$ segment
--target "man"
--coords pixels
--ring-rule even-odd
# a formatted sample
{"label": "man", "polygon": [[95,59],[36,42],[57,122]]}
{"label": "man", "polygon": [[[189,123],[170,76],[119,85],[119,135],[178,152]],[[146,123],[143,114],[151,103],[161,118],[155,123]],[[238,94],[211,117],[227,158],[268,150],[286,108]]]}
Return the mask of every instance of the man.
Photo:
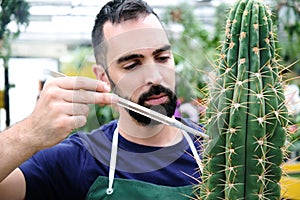
{"label": "man", "polygon": [[119,107],[119,119],[101,127],[89,134],[77,133],[64,140],[71,131],[85,124],[88,111],[88,104],[115,104],[117,100],[116,96],[110,93],[110,88],[116,94],[146,107],[156,110],[169,116],[173,115],[176,107],[175,84],[175,67],[170,45],[165,32],[158,18],[151,8],[141,0],[116,0],[106,4],[97,16],[92,34],[92,40],[97,64],[92,68],[98,80],[80,77],[74,78],[66,77],[53,80],[46,83],[36,107],[32,114],[26,119],[0,134],[1,157],[0,176],[0,199],[136,199],[186,199],[192,195],[192,186],[199,181],[200,172],[196,160],[200,160],[193,143],[197,143],[198,138],[191,140],[190,135],[176,128],[164,125],[134,112]]}

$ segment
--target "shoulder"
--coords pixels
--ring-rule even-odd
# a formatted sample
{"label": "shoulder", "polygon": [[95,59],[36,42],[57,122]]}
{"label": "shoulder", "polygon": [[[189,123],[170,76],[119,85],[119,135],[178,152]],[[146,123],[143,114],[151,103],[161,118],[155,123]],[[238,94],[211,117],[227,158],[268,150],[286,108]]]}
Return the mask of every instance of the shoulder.
{"label": "shoulder", "polygon": [[75,136],[77,141],[79,139],[85,149],[89,155],[96,159],[99,163],[100,162],[105,165],[108,165],[110,157],[111,146],[112,144],[112,139],[113,133],[117,126],[117,120],[113,121],[100,127],[100,128],[93,131],[89,133],[85,133],[81,132],[76,134]]}
{"label": "shoulder", "polygon": [[100,128],[94,130],[89,133],[83,132],[78,132],[75,134],[81,137],[85,137],[81,139],[83,139],[97,137],[101,137],[103,134],[110,138],[112,138],[112,134],[117,126],[117,120],[114,120],[110,122],[110,123],[102,125]]}
{"label": "shoulder", "polygon": [[[104,143],[105,144],[112,140],[113,133],[117,126],[117,120],[114,120],[109,123],[102,126],[98,129],[96,129],[92,131],[89,133],[79,132],[74,135],[74,137],[76,137],[75,141],[79,139],[81,143],[86,147],[84,148],[90,149],[94,147],[96,144],[96,146],[100,145]],[[72,139],[72,138],[73,137],[69,138]]]}
{"label": "shoulder", "polygon": [[93,148],[97,147],[97,148],[106,146],[111,142],[112,134],[117,125],[117,121],[113,121],[104,125],[99,128],[94,130],[89,133],[83,132],[78,132],[71,135],[59,144],[53,147],[43,151],[47,158],[50,158],[57,155],[57,159],[65,158],[64,155],[69,155],[65,156],[71,159],[75,157],[76,159],[80,158],[84,159],[86,157],[91,156],[88,154],[93,154]]}

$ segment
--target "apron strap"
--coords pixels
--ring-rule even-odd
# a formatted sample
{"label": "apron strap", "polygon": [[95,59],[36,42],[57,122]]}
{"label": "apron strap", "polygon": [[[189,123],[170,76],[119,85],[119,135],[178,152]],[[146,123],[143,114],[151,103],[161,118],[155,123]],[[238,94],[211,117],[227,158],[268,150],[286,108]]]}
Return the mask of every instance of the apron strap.
{"label": "apron strap", "polygon": [[[112,147],[110,160],[109,173],[109,182],[108,187],[106,191],[107,195],[111,195],[113,192],[113,185],[115,172],[116,166],[117,153],[118,145],[118,127],[116,127],[116,129],[114,131],[112,141]],[[201,172],[202,174],[203,170],[203,166],[199,155],[193,142],[193,141],[190,136],[186,131],[182,130],[182,132],[184,136],[188,143],[194,157]]]}
{"label": "apron strap", "polygon": [[190,136],[186,131],[182,130],[182,132],[189,145],[194,157],[201,172],[202,174],[203,172],[203,166],[199,155],[193,142],[193,141]]}
{"label": "apron strap", "polygon": [[109,173],[109,183],[108,187],[106,191],[107,195],[111,195],[113,192],[113,185],[115,172],[116,164],[117,155],[118,141],[118,127],[116,127],[116,128],[113,135],[112,144],[111,156],[110,160]]}

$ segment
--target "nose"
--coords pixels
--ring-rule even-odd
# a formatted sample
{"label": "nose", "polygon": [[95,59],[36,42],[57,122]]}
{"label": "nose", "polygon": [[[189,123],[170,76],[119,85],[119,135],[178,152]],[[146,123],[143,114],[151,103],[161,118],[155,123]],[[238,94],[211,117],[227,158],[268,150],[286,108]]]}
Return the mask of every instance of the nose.
{"label": "nose", "polygon": [[145,83],[148,85],[152,85],[161,84],[163,80],[163,76],[162,69],[160,69],[164,67],[157,65],[159,64],[152,64],[145,67],[147,68],[147,72],[145,74]]}

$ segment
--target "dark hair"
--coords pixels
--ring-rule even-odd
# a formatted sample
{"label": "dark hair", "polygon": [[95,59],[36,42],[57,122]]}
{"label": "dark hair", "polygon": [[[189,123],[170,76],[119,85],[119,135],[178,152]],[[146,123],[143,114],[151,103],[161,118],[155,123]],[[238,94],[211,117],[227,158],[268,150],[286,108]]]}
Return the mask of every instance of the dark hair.
{"label": "dark hair", "polygon": [[123,22],[127,20],[136,19],[147,16],[148,15],[153,14],[159,19],[157,15],[149,5],[145,1],[141,0],[112,0],[102,7],[96,18],[92,33],[92,43],[97,64],[101,64],[102,66],[106,68],[106,47],[103,43],[104,39],[103,30],[103,25],[108,21],[112,23],[112,24],[119,23]]}

